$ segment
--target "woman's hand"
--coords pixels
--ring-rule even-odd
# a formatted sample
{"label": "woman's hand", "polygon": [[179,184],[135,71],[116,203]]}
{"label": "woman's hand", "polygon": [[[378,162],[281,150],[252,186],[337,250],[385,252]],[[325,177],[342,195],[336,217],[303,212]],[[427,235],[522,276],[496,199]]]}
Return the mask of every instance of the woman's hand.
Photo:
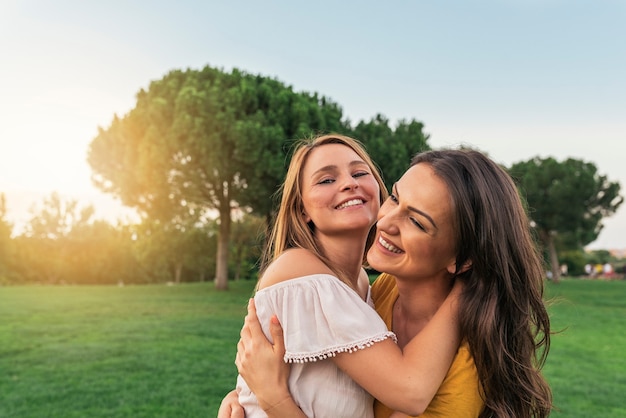
{"label": "woman's hand", "polygon": [[238,350],[235,363],[239,372],[257,398],[262,409],[267,410],[291,397],[288,387],[288,380],[290,369],[289,364],[284,362],[285,347],[282,328],[276,316],[272,317],[270,323],[270,333],[273,340],[273,344],[265,337],[258,319],[253,299],[249,299],[248,312],[240,334],[241,338],[237,346]]}
{"label": "woman's hand", "polygon": [[229,392],[222,401],[219,408],[217,418],[245,418],[245,413],[243,407],[239,404],[238,397],[236,390],[232,390],[234,391]]}

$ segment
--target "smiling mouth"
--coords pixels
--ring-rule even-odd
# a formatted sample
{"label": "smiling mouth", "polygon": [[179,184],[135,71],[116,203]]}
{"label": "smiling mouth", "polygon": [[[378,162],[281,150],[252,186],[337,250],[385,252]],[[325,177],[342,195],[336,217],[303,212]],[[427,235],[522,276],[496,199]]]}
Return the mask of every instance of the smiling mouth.
{"label": "smiling mouth", "polygon": [[386,249],[396,254],[399,254],[404,252],[400,249],[389,243],[380,236],[379,235],[378,243]]}
{"label": "smiling mouth", "polygon": [[353,199],[343,203],[336,207],[336,209],[342,209],[353,206],[361,205],[365,202],[363,200],[359,199]]}

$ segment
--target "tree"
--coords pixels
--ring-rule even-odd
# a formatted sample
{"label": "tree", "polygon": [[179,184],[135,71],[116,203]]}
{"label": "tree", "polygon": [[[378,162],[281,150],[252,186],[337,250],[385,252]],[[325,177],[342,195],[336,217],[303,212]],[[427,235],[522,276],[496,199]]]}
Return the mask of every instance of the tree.
{"label": "tree", "polygon": [[72,245],[71,232],[76,228],[85,227],[91,223],[94,212],[93,206],[79,208],[77,200],[63,200],[57,192],[44,199],[42,206],[38,207],[34,206],[31,210],[32,216],[19,243],[19,262],[23,277],[30,281],[38,281],[43,280],[48,283],[67,282],[72,276],[70,272],[74,266],[76,246]]}
{"label": "tree", "polygon": [[185,273],[194,273],[196,278],[203,279],[205,270],[211,263],[213,255],[209,253],[214,232],[213,222],[186,224],[181,222],[177,223],[169,223],[145,219],[142,223],[134,226],[134,254],[142,269],[144,279],[153,282],[172,282],[179,283],[183,281]]}
{"label": "tree", "polygon": [[382,114],[378,114],[368,122],[360,121],[354,129],[353,136],[364,144],[369,154],[381,170],[386,185],[389,191],[392,185],[402,176],[408,167],[413,156],[419,152],[430,149],[428,142],[428,135],[423,134],[423,124],[414,120],[409,121],[400,120],[394,131],[389,125],[389,121]]}
{"label": "tree", "polygon": [[185,245],[184,261],[185,269],[194,281],[204,281],[209,272],[214,272],[216,264],[215,259],[217,244],[216,238],[218,227],[215,221],[211,220],[201,225],[197,225],[193,228],[189,229],[185,237]]}
{"label": "tree", "polygon": [[124,204],[137,208],[142,216],[172,224],[177,216],[205,216],[216,211],[219,224],[215,279],[217,289],[226,289],[228,285],[228,255],[232,210],[247,205],[256,213],[268,214],[271,209],[270,196],[282,181],[286,162],[285,140],[309,135],[313,132],[339,129],[346,126],[341,120],[341,109],[328,99],[305,93],[295,93],[291,87],[271,78],[247,74],[236,69],[229,73],[207,66],[200,70],[172,71],[162,79],[151,83],[147,91],[138,92],[136,106],[123,118],[114,118],[109,128],[100,130],[90,146],[88,160],[94,172],[93,181],[102,190],[119,196]]}
{"label": "tree", "polygon": [[563,242],[567,242],[570,250],[575,242],[580,249],[595,240],[603,227],[602,219],[613,214],[624,200],[619,194],[620,188],[619,182],[610,182],[606,176],[598,174],[596,166],[592,163],[570,158],[560,163],[551,157],[543,159],[536,157],[529,160],[513,164],[509,170],[512,177],[518,180],[521,191],[527,202],[530,216],[541,241],[548,253],[553,279],[558,280],[560,274],[558,257],[555,242],[560,235],[564,236]]}
{"label": "tree", "polygon": [[90,284],[121,284],[140,281],[138,264],[133,253],[131,235],[126,227],[122,225],[115,227],[101,219],[88,223],[74,226],[64,239],[68,254],[65,259],[65,264],[63,270],[63,276],[69,283]]}
{"label": "tree", "polygon": [[13,243],[11,238],[13,226],[6,218],[7,211],[6,208],[6,199],[4,194],[0,192],[0,284],[11,281],[9,275],[12,275],[12,267],[9,261],[13,259]]}
{"label": "tree", "polygon": [[[233,239],[231,243],[232,251],[234,256],[232,262],[234,273],[234,280],[241,278],[243,270],[249,271],[258,269],[254,268],[261,256],[265,230],[263,219],[251,214],[244,213],[233,223]],[[250,276],[246,274],[246,279]]]}
{"label": "tree", "polygon": [[273,213],[278,203],[274,198],[284,179],[294,143],[298,140],[324,133],[336,133],[349,134],[350,128],[347,121],[342,120],[342,109],[335,103],[324,97],[319,97],[316,93],[309,95],[304,93],[296,94],[275,81],[266,79],[265,93],[267,104],[262,106],[268,122],[281,127],[281,132],[277,133],[276,141],[267,141],[262,149],[249,152],[252,157],[259,153],[261,157],[256,157],[257,163],[252,164],[253,171],[248,174],[246,194],[242,195],[239,202],[241,206],[250,208],[253,214],[264,217],[268,228]]}

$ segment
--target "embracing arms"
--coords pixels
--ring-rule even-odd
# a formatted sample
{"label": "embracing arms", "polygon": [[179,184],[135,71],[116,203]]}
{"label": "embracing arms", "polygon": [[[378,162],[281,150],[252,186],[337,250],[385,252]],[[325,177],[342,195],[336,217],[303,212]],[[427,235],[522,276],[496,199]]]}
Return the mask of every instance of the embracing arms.
{"label": "embracing arms", "polygon": [[[389,339],[352,353],[337,354],[332,360],[352,378],[375,397],[390,407],[416,416],[424,411],[434,396],[445,377],[459,345],[460,335],[456,314],[458,294],[462,288],[456,284],[452,292],[425,328],[406,345],[403,352]],[[285,408],[285,397],[289,392],[284,374],[285,366],[282,357],[284,350],[281,334],[274,338],[276,345],[272,346],[265,338],[256,315],[255,304],[251,303],[241,335],[242,339],[238,345],[237,366],[248,385],[265,406],[281,404]],[[283,377],[278,376],[276,371],[282,368]],[[274,416],[295,416],[288,414],[282,415],[277,412]],[[269,329],[279,326],[274,323]]]}
{"label": "embracing arms", "polygon": [[401,349],[389,339],[375,344],[368,348],[351,353],[342,353],[333,358],[337,366],[345,372],[374,397],[391,408],[412,415],[419,415],[426,409],[444,380],[460,344],[460,334],[457,301],[462,286],[458,283],[427,325]]}
{"label": "embracing arms", "polygon": [[[246,317],[244,325],[241,331],[241,339],[238,344],[238,351],[235,363],[243,372],[242,376],[256,395],[259,405],[270,418],[290,417],[297,418],[306,418],[306,416],[300,409],[291,396],[287,384],[291,365],[283,361],[285,349],[282,329],[276,317],[272,317],[270,323],[270,331],[274,344],[270,344],[263,334],[257,317],[253,299],[250,299],[248,307],[249,313]],[[223,399],[219,409],[217,418],[245,418],[244,408],[239,404],[237,391],[233,390]],[[254,361],[247,362],[244,372],[242,357],[246,355],[250,356],[254,353]],[[252,336],[253,332],[260,332],[260,335]]]}

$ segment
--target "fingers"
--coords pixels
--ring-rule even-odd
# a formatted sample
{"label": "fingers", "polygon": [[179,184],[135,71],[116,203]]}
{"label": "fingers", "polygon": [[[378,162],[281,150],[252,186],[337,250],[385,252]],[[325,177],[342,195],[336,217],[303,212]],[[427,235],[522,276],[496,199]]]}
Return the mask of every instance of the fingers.
{"label": "fingers", "polygon": [[243,408],[239,403],[237,394],[234,390],[227,394],[222,401],[219,408],[217,418],[245,418],[245,413]]}
{"label": "fingers", "polygon": [[254,299],[250,299],[248,305],[248,313],[245,318],[243,327],[240,334],[246,349],[250,349],[254,351],[261,345],[270,344],[264,333],[260,322],[257,316]]}
{"label": "fingers", "polygon": [[233,408],[232,406],[230,418],[245,418],[245,413],[243,407],[239,406],[234,406]]}
{"label": "fingers", "polygon": [[284,356],[285,351],[285,347],[283,329],[276,315],[273,315],[270,321],[270,333],[272,337],[274,345],[274,350]]}
{"label": "fingers", "polygon": [[248,342],[252,340],[253,332],[256,332],[256,327],[258,327],[259,331],[262,332],[258,319],[256,315],[256,311],[253,299],[249,299],[248,304],[248,313],[244,319],[244,323],[240,332],[241,341]]}
{"label": "fingers", "polygon": [[262,332],[262,329],[256,313],[256,307],[253,299],[249,299],[248,306],[248,314],[246,315],[245,322],[244,326],[248,328],[249,332],[253,335],[257,335]]}
{"label": "fingers", "polygon": [[218,412],[217,418],[245,418],[245,413],[243,407],[237,404],[221,406]]}
{"label": "fingers", "polygon": [[237,351],[235,360],[235,364],[237,367],[239,373],[241,373],[242,365],[242,358],[245,354],[245,349],[243,345],[242,340],[240,339],[237,345]]}
{"label": "fingers", "polygon": [[245,418],[245,413],[243,407],[239,406],[235,406],[237,407],[233,407],[231,413],[231,418]]}

